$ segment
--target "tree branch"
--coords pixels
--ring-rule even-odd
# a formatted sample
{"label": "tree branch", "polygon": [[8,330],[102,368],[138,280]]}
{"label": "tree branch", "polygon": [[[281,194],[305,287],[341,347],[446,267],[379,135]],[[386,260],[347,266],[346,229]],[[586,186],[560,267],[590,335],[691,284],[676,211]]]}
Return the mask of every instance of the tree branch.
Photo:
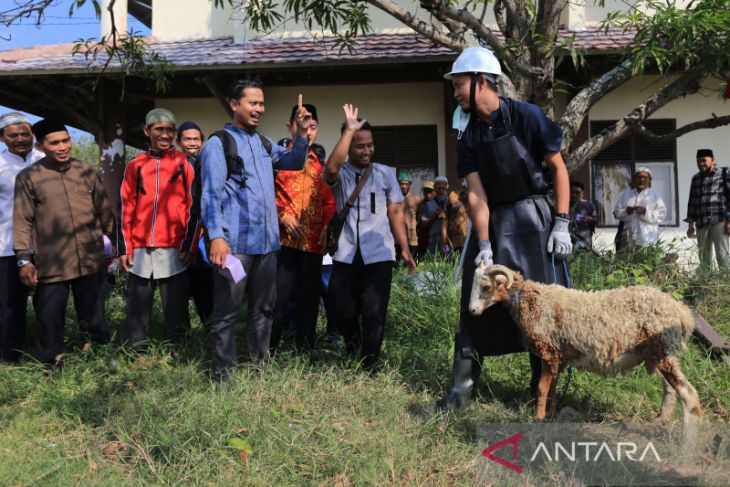
{"label": "tree branch", "polygon": [[714,113],[711,118],[687,124],[678,129],[673,132],[666,134],[658,135],[646,128],[642,123],[633,127],[634,132],[638,133],[651,142],[655,144],[662,144],[670,141],[690,132],[701,129],[710,129],[730,124],[730,115],[718,117]]}
{"label": "tree branch", "polygon": [[1,23],[8,27],[13,23],[19,20],[30,17],[35,14],[37,16],[35,24],[40,25],[43,19],[44,10],[52,4],[56,0],[27,0],[21,4],[16,2],[16,6],[14,7],[0,12],[0,23]]}
{"label": "tree branch", "polygon": [[463,38],[461,39],[457,37],[446,34],[440,31],[433,26],[418,18],[413,14],[392,0],[366,0],[366,2],[394,17],[420,34],[430,39],[435,43],[456,51],[462,51],[467,45]]}
{"label": "tree branch", "polygon": [[631,69],[631,61],[627,60],[616,66],[593,81],[586,87],[579,91],[568,104],[559,124],[563,129],[563,135],[562,152],[567,153],[586,116],[593,105],[599,100],[624,83],[633,76]]}
{"label": "tree branch", "polygon": [[541,4],[543,8],[538,11],[538,20],[536,30],[539,35],[547,39],[554,40],[557,35],[560,23],[559,20],[561,13],[568,5],[568,0],[543,0]]}
{"label": "tree branch", "polygon": [[681,96],[685,96],[696,93],[700,88],[700,81],[706,74],[705,68],[701,66],[686,72],[635,108],[628,114],[611,126],[591,137],[571,154],[567,164],[570,172],[594,157],[603,150],[626,135],[638,124],[640,124],[652,114],[671,101]]}
{"label": "tree branch", "polygon": [[215,83],[214,79],[209,75],[205,75],[196,79],[198,82],[202,82],[214,96],[219,103],[229,116],[230,117],[233,113],[228,101],[221,91]]}
{"label": "tree branch", "polygon": [[[462,23],[485,41],[501,60],[511,68],[523,74],[532,76],[545,77],[545,71],[539,67],[533,66],[526,62],[519,59],[508,49],[503,41],[496,37],[492,30],[471,13],[463,9],[457,9],[445,3],[440,3],[438,9],[443,15],[455,21]],[[510,35],[506,32],[502,33],[506,36]]]}
{"label": "tree branch", "polygon": [[506,19],[503,15],[506,29],[499,28],[505,36],[509,36],[515,40],[521,40],[523,36],[530,32],[529,21],[528,23],[524,2],[520,2],[521,5],[517,5],[515,0],[496,0],[494,9],[496,14],[497,9],[504,9],[506,13]]}

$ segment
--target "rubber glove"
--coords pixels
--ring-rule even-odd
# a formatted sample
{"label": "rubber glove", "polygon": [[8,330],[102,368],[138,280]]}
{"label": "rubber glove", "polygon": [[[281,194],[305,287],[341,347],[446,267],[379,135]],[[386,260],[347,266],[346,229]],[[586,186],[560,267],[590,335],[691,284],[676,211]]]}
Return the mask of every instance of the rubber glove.
{"label": "rubber glove", "polygon": [[556,217],[553,227],[548,239],[547,246],[547,252],[552,254],[557,258],[561,260],[567,258],[570,254],[572,250],[572,244],[569,229],[569,225],[570,221],[561,217]]}
{"label": "rubber glove", "polygon": [[479,252],[475,260],[475,265],[478,266],[483,262],[485,263],[487,267],[493,265],[493,255],[490,240],[479,240]]}

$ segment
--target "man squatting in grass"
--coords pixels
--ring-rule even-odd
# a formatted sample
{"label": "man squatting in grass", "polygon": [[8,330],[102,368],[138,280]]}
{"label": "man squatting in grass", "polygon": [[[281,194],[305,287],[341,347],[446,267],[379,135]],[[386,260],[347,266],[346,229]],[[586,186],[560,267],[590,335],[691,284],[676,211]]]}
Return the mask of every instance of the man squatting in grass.
{"label": "man squatting in grass", "polygon": [[61,366],[64,343],[64,332],[69,289],[73,290],[74,304],[81,331],[98,344],[108,343],[110,338],[109,329],[104,314],[104,293],[100,292],[105,280],[105,269],[103,236],[113,237],[114,219],[110,202],[94,167],[71,157],[71,138],[65,126],[58,120],[45,119],[34,124],[32,128],[39,148],[45,153],[45,157],[21,171],[16,178],[13,219],[14,251],[18,261],[21,282],[26,286],[35,288],[33,299],[36,317],[36,331],[37,349],[33,356],[52,370]]}
{"label": "man squatting in grass", "polygon": [[[505,307],[498,306],[490,307],[480,316],[473,316],[468,308],[475,268],[479,265],[501,264],[520,272],[528,279],[550,283],[555,275],[559,284],[565,283],[560,261],[570,254],[572,247],[569,231],[569,176],[560,152],[562,129],[546,117],[537,106],[498,96],[495,77],[502,75],[500,64],[492,52],[486,48],[472,47],[464,50],[455,61],[451,71],[444,76],[452,81],[455,98],[462,112],[468,114],[468,122],[458,143],[457,173],[468,183],[468,199],[474,230],[465,250],[459,325],[455,339],[453,384],[446,397],[439,401],[438,407],[442,408],[449,404],[459,407],[468,401],[479,378],[483,357],[525,351],[518,329]],[[555,192],[557,214],[553,213],[546,196],[549,186],[549,175],[544,172],[541,163],[543,159],[549,167]],[[541,370],[539,357],[529,354],[532,373],[530,388],[535,393]],[[559,259],[554,268],[551,264],[551,254]]]}
{"label": "man squatting in grass", "polygon": [[279,224],[275,198],[273,169],[302,169],[308,153],[307,134],[312,115],[303,107],[300,94],[295,121],[298,129],[291,149],[287,149],[266,139],[271,151],[264,146],[263,138],[256,131],[265,109],[263,87],[258,81],[240,80],[233,83],[229,90],[229,105],[233,113],[232,123],[226,124],[224,129],[234,138],[241,162],[227,178],[227,164],[220,136],[210,138],[201,151],[202,196],[201,201],[201,219],[210,240],[209,260],[214,266],[224,269],[228,253],[241,262],[247,276],[236,284],[217,272],[214,273],[214,305],[210,328],[214,378],[223,379],[236,364],[235,324],[244,298],[248,293],[247,353],[249,360],[259,363],[268,359],[276,292],[277,253],[280,248]]}
{"label": "man squatting in grass", "polygon": [[148,338],[153,300],[154,288],[159,287],[164,319],[165,338],[176,343],[181,343],[189,326],[188,295],[189,284],[187,271],[196,227],[195,217],[191,213],[192,198],[191,187],[195,174],[185,154],[174,147],[176,131],[174,115],[166,109],[158,108],[149,112],[146,117],[144,131],[150,142],[148,150],[140,154],[127,164],[121,188],[121,215],[120,264],[129,274],[127,284],[127,317],[122,328],[122,338],[128,344],[134,346],[141,344]]}
{"label": "man squatting in grass", "polygon": [[[199,224],[193,243],[191,252],[192,256],[187,272],[189,277],[190,293],[201,322],[205,325],[209,324],[213,306],[213,270],[206,258],[204,245],[205,237],[202,233],[202,228]],[[187,156],[189,162],[193,166],[196,178],[200,176],[200,152],[204,138],[201,128],[193,122],[185,121],[177,128],[177,142],[181,149]],[[193,201],[200,201],[200,182],[193,181],[191,192],[193,196]],[[200,205],[193,204],[191,211],[192,215],[197,221],[200,217]]]}
{"label": "man squatting in grass", "polygon": [[0,139],[7,147],[0,152],[0,363],[5,362],[15,363],[19,360],[25,339],[26,323],[27,288],[20,280],[17,259],[13,250],[13,208],[16,176],[19,172],[44,157],[43,153],[34,147],[34,140],[30,123],[25,116],[17,112],[9,112],[0,116]]}
{"label": "man squatting in grass", "polygon": [[[297,171],[279,171],[275,178],[276,203],[280,227],[281,250],[278,256],[277,281],[277,302],[275,310],[271,340],[272,351],[277,347],[287,320],[287,312],[292,301],[294,305],[295,343],[299,350],[313,350],[316,340],[316,328],[321,291],[322,257],[326,249],[327,227],[335,212],[335,201],[331,190],[322,177],[323,162],[313,149],[318,133],[318,119],[316,106],[304,103],[304,107],[312,116],[306,136],[310,147],[304,169]],[[296,137],[297,127],[295,119],[299,106],[294,104],[287,126],[292,137]]]}
{"label": "man squatting in grass", "polygon": [[377,371],[379,356],[384,335],[386,313],[390,295],[393,265],[395,260],[394,236],[401,249],[401,258],[412,272],[416,266],[408,244],[402,206],[403,196],[394,172],[387,166],[373,162],[374,148],[372,129],[366,121],[357,118],[358,109],[344,104],[345,119],[340,137],[326,165],[324,176],[336,196],[338,212],[342,209],[368,167],[372,165],[372,171],[349,214],[339,237],[337,251],[333,257],[334,267],[330,290],[336,309],[336,322],[345,341],[347,352],[361,361],[366,370]]}

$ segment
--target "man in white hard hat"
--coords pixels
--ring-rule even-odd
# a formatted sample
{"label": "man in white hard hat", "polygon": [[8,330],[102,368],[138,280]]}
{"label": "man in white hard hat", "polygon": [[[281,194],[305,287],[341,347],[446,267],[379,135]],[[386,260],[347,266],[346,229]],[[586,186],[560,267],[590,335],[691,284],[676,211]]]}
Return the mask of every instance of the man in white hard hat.
{"label": "man in white hard hat", "polygon": [[[536,281],[564,283],[567,267],[560,263],[573,251],[569,231],[569,176],[561,155],[562,129],[546,117],[538,106],[499,96],[495,79],[503,74],[499,62],[490,50],[473,46],[462,52],[444,78],[452,80],[455,98],[462,112],[459,127],[462,132],[458,144],[457,176],[467,179],[468,199],[474,230],[465,248],[460,319],[455,341],[454,374],[453,386],[438,407],[449,405],[461,406],[470,399],[473,387],[479,377],[483,357],[525,351],[518,329],[504,307],[492,306],[480,316],[474,316],[467,310],[475,267],[501,264],[521,272],[525,277]],[[530,354],[532,372],[531,391],[535,395],[541,368],[540,358]],[[558,213],[550,205],[546,195],[552,185]]]}

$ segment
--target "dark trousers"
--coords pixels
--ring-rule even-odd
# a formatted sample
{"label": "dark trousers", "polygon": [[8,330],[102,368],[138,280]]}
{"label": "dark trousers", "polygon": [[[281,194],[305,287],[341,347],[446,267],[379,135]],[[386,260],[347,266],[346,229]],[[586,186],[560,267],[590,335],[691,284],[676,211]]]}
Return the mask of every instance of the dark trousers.
{"label": "dark trousers", "polygon": [[302,251],[283,246],[278,256],[277,273],[277,302],[275,310],[271,339],[271,347],[276,349],[288,319],[288,306],[290,301],[294,301],[295,342],[297,347],[314,349],[316,338],[316,326],[319,308],[322,255]]}
{"label": "dark trousers", "polygon": [[325,310],[327,322],[327,334],[330,338],[335,337],[339,334],[336,319],[335,308],[334,303],[330,300],[329,291],[329,286],[333,270],[333,264],[322,265],[321,287],[320,296],[322,300]]}
{"label": "dark trousers", "polygon": [[196,310],[203,324],[209,325],[213,310],[213,291],[214,287],[213,280],[213,269],[209,267],[190,267],[187,272],[189,277],[190,294],[193,299]]}
{"label": "dark trousers", "polygon": [[345,340],[346,348],[349,353],[359,356],[366,370],[376,368],[384,335],[386,315],[390,294],[393,265],[392,261],[381,262],[365,265],[361,255],[357,252],[351,265],[335,261],[330,287],[330,299],[335,304],[337,326]]}
{"label": "dark trousers", "polygon": [[242,263],[247,276],[237,283],[233,283],[218,272],[214,272],[214,306],[210,329],[213,360],[213,375],[221,375],[236,365],[236,347],[235,328],[244,298],[248,295],[248,311],[246,343],[248,359],[255,362],[268,361],[271,332],[276,298],[276,281],[277,253],[271,253],[262,255],[254,255],[234,254]]}
{"label": "dark trousers", "polygon": [[59,282],[38,284],[33,297],[33,301],[36,317],[36,331],[37,349],[34,355],[39,361],[46,363],[52,362],[56,356],[63,353],[63,347],[66,317],[66,308],[70,289],[73,293],[74,305],[81,332],[89,337],[93,342],[101,344],[108,343],[110,339],[109,330],[104,314],[104,286],[105,276],[102,272],[84,276],[71,280]]}
{"label": "dark trousers", "polygon": [[129,273],[127,284],[127,316],[122,329],[122,337],[125,344],[135,346],[147,340],[150,328],[154,292],[155,288],[159,288],[164,320],[164,334],[166,339],[176,343],[182,342],[189,327],[188,299],[189,279],[187,272],[182,272],[173,276],[161,279],[148,279]]}
{"label": "dark trousers", "polygon": [[26,322],[27,289],[21,282],[19,278],[19,270],[15,256],[0,257],[0,361],[16,362],[19,358],[25,340]]}

